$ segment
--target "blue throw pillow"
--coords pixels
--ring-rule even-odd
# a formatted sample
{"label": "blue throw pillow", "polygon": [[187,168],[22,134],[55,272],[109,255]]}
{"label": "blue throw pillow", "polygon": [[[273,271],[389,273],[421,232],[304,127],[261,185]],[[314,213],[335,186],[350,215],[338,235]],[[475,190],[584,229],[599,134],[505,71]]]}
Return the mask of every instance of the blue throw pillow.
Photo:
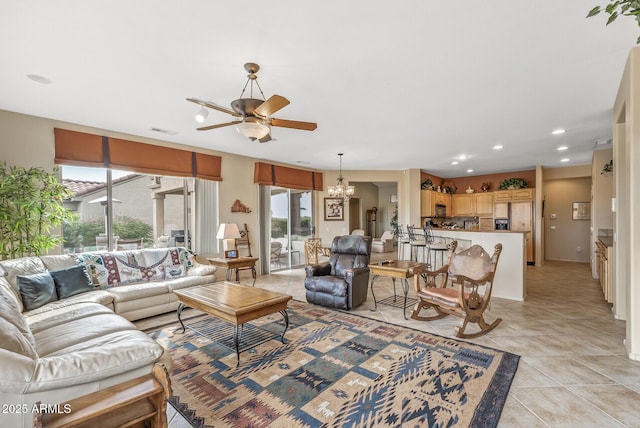
{"label": "blue throw pillow", "polygon": [[78,294],[94,290],[90,277],[84,264],[56,271],[51,271],[50,274],[55,284],[55,288],[59,299],[63,299]]}
{"label": "blue throw pillow", "polygon": [[41,273],[28,275],[17,275],[17,282],[25,309],[29,311],[36,309],[50,302],[58,300],[58,297],[53,279],[49,272],[45,272]]}

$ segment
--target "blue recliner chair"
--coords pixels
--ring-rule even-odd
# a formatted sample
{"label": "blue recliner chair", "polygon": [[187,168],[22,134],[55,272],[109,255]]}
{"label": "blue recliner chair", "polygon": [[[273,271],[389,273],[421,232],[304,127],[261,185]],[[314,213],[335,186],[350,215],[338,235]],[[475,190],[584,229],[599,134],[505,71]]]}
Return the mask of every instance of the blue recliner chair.
{"label": "blue recliner chair", "polygon": [[306,298],[308,302],[323,306],[349,310],[361,304],[366,300],[369,276],[369,270],[368,266],[371,252],[371,237],[367,236],[346,235],[335,237],[332,242],[330,258],[328,262],[306,266],[306,276],[305,280]]}

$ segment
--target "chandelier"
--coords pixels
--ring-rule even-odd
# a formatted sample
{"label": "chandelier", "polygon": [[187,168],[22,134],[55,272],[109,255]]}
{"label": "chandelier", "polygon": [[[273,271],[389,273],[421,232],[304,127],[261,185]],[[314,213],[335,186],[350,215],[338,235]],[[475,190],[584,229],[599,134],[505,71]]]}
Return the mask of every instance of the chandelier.
{"label": "chandelier", "polygon": [[346,202],[354,195],[355,191],[355,187],[351,185],[345,185],[344,180],[342,174],[342,159],[343,153],[337,153],[340,158],[340,165],[339,174],[336,185],[330,186],[328,188],[328,193],[330,197],[334,198],[338,198],[345,202]]}

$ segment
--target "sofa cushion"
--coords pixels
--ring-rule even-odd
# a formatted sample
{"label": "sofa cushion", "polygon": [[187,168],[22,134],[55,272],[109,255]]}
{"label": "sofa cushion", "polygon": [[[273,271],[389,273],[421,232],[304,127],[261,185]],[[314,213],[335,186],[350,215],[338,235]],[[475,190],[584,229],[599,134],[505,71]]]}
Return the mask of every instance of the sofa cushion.
{"label": "sofa cushion", "polygon": [[7,281],[5,277],[0,277],[0,292],[11,298],[13,302],[17,307],[19,312],[23,312],[24,308],[19,290],[17,286],[13,286]]}
{"label": "sofa cushion", "polygon": [[47,270],[51,271],[55,271],[64,269],[75,266],[82,263],[78,256],[75,254],[65,254],[61,255],[51,255],[39,256],[44,265]]}
{"label": "sofa cushion", "polygon": [[17,275],[17,282],[25,310],[29,311],[30,310],[36,309],[48,303],[59,299],[58,298],[54,282],[52,276],[47,272],[28,275]]}
{"label": "sofa cushion", "polygon": [[33,358],[37,357],[35,349],[35,341],[31,331],[11,296],[7,295],[6,291],[0,291],[0,318],[1,322],[0,331],[0,343],[4,349],[11,350]]}
{"label": "sofa cushion", "polygon": [[109,288],[109,292],[114,296],[114,302],[129,301],[131,300],[142,299],[146,297],[171,293],[165,281],[161,281],[159,282],[145,282],[137,284],[130,284],[126,286]]}
{"label": "sofa cushion", "polygon": [[0,261],[0,265],[5,273],[4,277],[8,282],[18,290],[17,283],[17,275],[26,275],[45,272],[47,270],[40,258],[36,257],[24,257],[22,258]]}
{"label": "sofa cushion", "polygon": [[37,353],[33,347],[25,337],[18,329],[15,325],[11,323],[2,317],[0,317],[0,348],[12,352],[34,359],[38,357]]}
{"label": "sofa cushion", "polygon": [[59,299],[62,299],[86,292],[93,291],[94,289],[86,268],[83,264],[60,270],[50,272],[51,277],[53,278],[57,294]]}

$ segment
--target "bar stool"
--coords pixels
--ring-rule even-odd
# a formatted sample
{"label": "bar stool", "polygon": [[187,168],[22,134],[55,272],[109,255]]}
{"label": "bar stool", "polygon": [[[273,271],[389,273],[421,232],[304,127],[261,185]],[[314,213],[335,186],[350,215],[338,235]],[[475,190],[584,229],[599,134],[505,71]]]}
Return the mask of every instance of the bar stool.
{"label": "bar stool", "polygon": [[411,260],[423,263],[427,263],[427,242],[425,236],[422,234],[417,234],[415,230],[415,226],[412,225],[407,227],[409,238],[409,242],[411,246]]}
{"label": "bar stool", "polygon": [[[398,250],[398,260],[410,260],[411,256],[409,240],[408,236],[403,231],[402,225],[397,225],[395,232],[397,238]],[[407,259],[407,249],[409,254]]]}
{"label": "bar stool", "polygon": [[[431,227],[429,225],[425,225],[424,229],[425,237],[427,242],[428,248],[428,258],[431,271],[432,270],[436,270],[440,267],[444,265],[444,255],[448,250],[448,244],[446,238],[438,237],[437,238],[433,236]],[[440,265],[437,264],[438,254],[440,257]]]}

